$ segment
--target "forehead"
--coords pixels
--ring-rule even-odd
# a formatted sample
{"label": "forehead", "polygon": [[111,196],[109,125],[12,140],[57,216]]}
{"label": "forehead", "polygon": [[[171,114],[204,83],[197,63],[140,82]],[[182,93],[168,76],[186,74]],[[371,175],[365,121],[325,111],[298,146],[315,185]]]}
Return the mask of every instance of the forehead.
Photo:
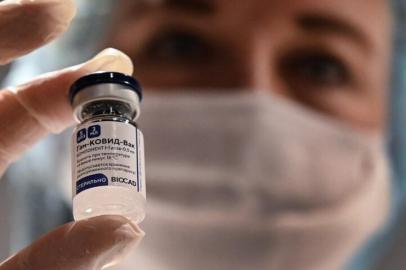
{"label": "forehead", "polygon": [[[175,19],[201,20],[209,29],[221,29],[225,32],[245,31],[250,28],[255,29],[262,28],[271,33],[287,31],[295,31],[303,26],[315,29],[321,29],[325,32],[331,31],[346,32],[346,34],[355,34],[374,47],[381,47],[386,45],[391,35],[391,16],[389,0],[243,0],[232,1],[228,0],[121,0],[117,17],[119,21],[136,20],[146,17],[154,17],[169,21]],[[164,18],[166,13],[168,17]]]}
{"label": "forehead", "polygon": [[383,26],[389,22],[391,17],[390,10],[390,0],[304,0],[275,0],[271,1],[261,0],[253,0],[258,3],[253,8],[254,10],[259,8],[259,2],[261,2],[263,6],[262,12],[260,11],[263,17],[271,19],[272,15],[279,19],[284,17],[289,18],[299,16],[306,13],[321,14],[327,17],[337,18],[359,27],[372,28],[380,24]]}
{"label": "forehead", "polygon": [[356,15],[358,17],[381,15],[388,11],[389,0],[251,0],[247,1],[213,0],[122,0],[117,3],[123,4],[123,10],[129,10],[128,7],[141,8],[145,12],[145,8],[152,9],[150,8],[158,9],[156,8],[171,10],[199,12],[208,14],[217,12],[230,13],[243,10],[245,14],[253,13],[260,13],[265,16],[269,16],[274,15],[281,11],[291,14],[297,12],[308,10],[324,12],[330,12],[352,16]]}
{"label": "forehead", "polygon": [[130,17],[146,15],[151,11],[157,11],[181,13],[192,16],[210,16],[214,18],[227,20],[231,17],[236,21],[253,22],[253,19],[264,19],[269,21],[284,20],[288,20],[306,13],[315,13],[342,19],[355,24],[360,27],[371,28],[375,27],[384,28],[390,21],[390,0],[243,0],[236,1],[224,0],[121,0],[119,5],[120,15],[128,14]]}

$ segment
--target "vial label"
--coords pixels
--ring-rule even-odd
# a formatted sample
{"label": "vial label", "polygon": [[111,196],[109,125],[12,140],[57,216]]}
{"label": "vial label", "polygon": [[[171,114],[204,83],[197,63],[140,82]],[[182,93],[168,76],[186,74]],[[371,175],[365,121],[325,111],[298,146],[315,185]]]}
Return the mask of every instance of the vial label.
{"label": "vial label", "polygon": [[114,121],[104,121],[100,122],[86,123],[78,126],[73,135],[72,151],[73,185],[73,197],[78,194],[86,190],[103,186],[119,186],[131,189],[142,194],[145,198],[146,194],[145,190],[144,147],[143,135],[141,131],[133,125],[126,123]]}

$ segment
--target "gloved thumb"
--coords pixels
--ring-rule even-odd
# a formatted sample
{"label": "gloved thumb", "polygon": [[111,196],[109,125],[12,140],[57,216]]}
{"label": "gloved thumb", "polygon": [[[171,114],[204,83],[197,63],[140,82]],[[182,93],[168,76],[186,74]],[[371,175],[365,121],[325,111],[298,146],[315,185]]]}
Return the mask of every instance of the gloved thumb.
{"label": "gloved thumb", "polygon": [[0,270],[56,270],[92,270],[101,269],[115,264],[121,261],[128,252],[138,245],[145,234],[138,226],[125,218],[120,216],[98,216],[90,219],[69,223],[62,226],[42,237],[29,246],[0,264]]}
{"label": "gloved thumb", "polygon": [[0,93],[0,176],[9,164],[14,161],[24,152],[50,132],[57,133],[65,129],[74,123],[72,109],[68,99],[69,88],[75,80],[86,74],[98,71],[114,71],[128,74],[132,74],[133,70],[133,65],[130,58],[123,53],[114,49],[110,48],[104,50],[90,60],[82,64],[61,70],[45,74],[23,85],[17,87],[4,89]]}

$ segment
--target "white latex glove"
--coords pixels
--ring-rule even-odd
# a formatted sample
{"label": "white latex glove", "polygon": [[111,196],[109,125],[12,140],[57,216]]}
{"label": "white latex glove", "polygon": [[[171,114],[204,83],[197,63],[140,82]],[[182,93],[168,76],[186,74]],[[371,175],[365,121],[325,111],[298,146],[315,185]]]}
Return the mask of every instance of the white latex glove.
{"label": "white latex glove", "polygon": [[[125,54],[113,49],[107,49],[85,63],[41,76],[28,83],[15,88],[4,89],[0,91],[0,175],[4,172],[5,168],[36,142],[51,132],[56,133],[63,130],[73,123],[72,112],[68,99],[68,88],[77,79],[87,73],[102,70],[114,71],[132,74],[133,68],[131,61]],[[0,264],[0,269],[27,270],[68,269],[72,270],[85,269],[99,269],[117,262],[133,247],[138,244],[145,234],[139,227],[123,217],[115,216],[102,216],[87,220],[69,223],[42,237],[31,245],[12,257]],[[73,0],[7,0],[0,3],[0,64],[7,64],[17,57],[25,54],[47,43],[57,37],[66,30],[75,14],[76,8]]]}

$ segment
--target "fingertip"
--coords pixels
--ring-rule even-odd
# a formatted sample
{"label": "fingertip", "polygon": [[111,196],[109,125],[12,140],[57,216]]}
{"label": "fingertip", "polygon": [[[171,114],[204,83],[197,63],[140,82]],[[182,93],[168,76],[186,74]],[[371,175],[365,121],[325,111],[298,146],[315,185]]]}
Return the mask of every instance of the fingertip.
{"label": "fingertip", "polygon": [[6,64],[12,61],[13,59],[28,53],[39,47],[40,47],[54,39],[63,33],[69,26],[76,13],[77,9],[74,0],[7,0],[0,3],[0,64]]}
{"label": "fingertip", "polygon": [[77,7],[74,0],[4,0],[0,2],[0,9],[6,9],[12,7],[19,6],[20,8],[24,6],[28,7],[33,6],[39,6],[44,9],[57,7],[59,12],[57,14],[60,19],[64,21],[69,22],[73,19],[77,11]]}
{"label": "fingertip", "polygon": [[135,247],[139,245],[144,235],[137,225],[132,224],[130,220],[120,216],[100,216],[66,224],[40,238],[31,245],[9,259],[0,266],[0,269],[26,270],[28,265],[30,269],[56,269],[60,270],[101,269],[116,264],[122,261],[126,255],[130,253]]}
{"label": "fingertip", "polygon": [[98,216],[78,221],[75,223],[83,223],[83,226],[104,226],[106,230],[117,231],[121,228],[124,227],[133,235],[136,237],[142,237],[146,234],[145,233],[137,224],[133,222],[129,219],[121,215],[100,215],[102,216]]}
{"label": "fingertip", "polygon": [[114,265],[122,261],[126,255],[136,248],[141,242],[145,234],[138,226],[125,217],[116,215],[104,215],[82,220],[72,224],[77,228],[69,228],[66,232],[65,237],[72,238],[72,234],[75,234],[75,237],[83,241],[80,245],[86,252],[87,256],[90,254],[97,258],[95,261],[97,269]]}
{"label": "fingertip", "polygon": [[74,68],[90,72],[101,71],[113,71],[120,72],[125,74],[132,75],[133,73],[133,64],[131,58],[123,52],[114,48],[106,48],[97,54],[92,58],[88,61],[80,65],[74,67]]}

